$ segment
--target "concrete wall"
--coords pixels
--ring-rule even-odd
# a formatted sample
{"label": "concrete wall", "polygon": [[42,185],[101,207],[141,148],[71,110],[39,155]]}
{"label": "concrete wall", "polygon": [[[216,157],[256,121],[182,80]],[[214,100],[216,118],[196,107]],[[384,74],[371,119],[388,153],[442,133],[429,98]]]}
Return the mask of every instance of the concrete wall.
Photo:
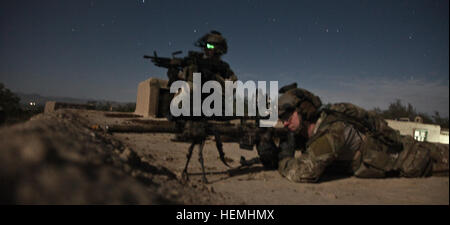
{"label": "concrete wall", "polygon": [[441,131],[440,136],[440,143],[447,144],[449,144],[449,131]]}
{"label": "concrete wall", "polygon": [[156,78],[150,78],[150,79],[140,82],[138,86],[138,89],[136,105],[135,114],[141,115],[145,117],[157,117],[158,115],[160,94],[162,89],[167,89],[168,81]]}
{"label": "concrete wall", "polygon": [[88,104],[83,104],[67,103],[63,102],[47,101],[45,105],[44,112],[45,113],[49,113],[54,111],[58,109],[64,108],[81,109],[85,109],[92,110],[96,107],[94,105]]}
{"label": "concrete wall", "polygon": [[414,131],[417,130],[426,130],[428,134],[427,135],[426,141],[429,142],[440,143],[441,141],[441,129],[439,125],[426,124],[422,123],[412,122],[407,122],[392,120],[386,120],[386,121],[390,127],[397,130],[403,135],[409,135],[414,137]]}

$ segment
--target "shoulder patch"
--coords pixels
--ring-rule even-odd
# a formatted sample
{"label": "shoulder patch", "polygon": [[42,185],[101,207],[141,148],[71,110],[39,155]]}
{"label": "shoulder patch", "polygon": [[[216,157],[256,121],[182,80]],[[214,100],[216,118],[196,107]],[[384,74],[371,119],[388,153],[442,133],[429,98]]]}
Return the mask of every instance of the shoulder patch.
{"label": "shoulder patch", "polygon": [[322,155],[329,154],[334,152],[333,149],[332,145],[331,145],[329,140],[327,137],[327,135],[323,135],[312,142],[308,147],[308,151],[313,154],[313,156],[317,157]]}

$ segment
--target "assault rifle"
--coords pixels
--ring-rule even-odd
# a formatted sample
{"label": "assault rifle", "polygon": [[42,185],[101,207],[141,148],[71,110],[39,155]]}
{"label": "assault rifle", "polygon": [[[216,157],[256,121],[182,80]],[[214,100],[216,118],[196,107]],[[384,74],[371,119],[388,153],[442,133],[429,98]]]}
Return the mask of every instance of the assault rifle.
{"label": "assault rifle", "polygon": [[182,53],[182,51],[177,51],[172,54],[172,58],[163,57],[159,57],[154,50],[153,56],[145,55],[144,56],[145,59],[151,59],[155,66],[166,68],[168,69],[169,86],[174,81],[178,80],[178,72],[182,70],[186,67],[192,65],[196,65],[198,69],[202,76],[202,80],[206,81],[215,79],[212,77],[208,77],[216,74],[220,74],[223,76],[228,74],[230,70],[228,64],[220,60],[209,58],[204,57],[204,53],[193,51],[189,51],[187,56],[182,58],[176,57],[175,56]]}
{"label": "assault rifle", "polygon": [[[182,175],[182,179],[189,180],[187,172],[188,165],[195,145],[199,145],[199,159],[202,169],[202,182],[207,183],[204,166],[202,151],[207,137],[214,136],[220,159],[226,166],[230,167],[225,160],[225,155],[223,151],[221,137],[223,135],[230,137],[235,141],[239,143],[240,148],[246,150],[253,150],[255,145],[259,143],[261,135],[270,131],[272,137],[282,137],[287,135],[288,131],[286,128],[273,128],[259,127],[259,117],[239,117],[239,124],[226,123],[222,123],[218,120],[224,121],[238,118],[238,117],[214,118],[199,117],[196,119],[191,118],[177,121],[153,121],[133,120],[137,123],[133,125],[110,125],[104,128],[107,132],[142,133],[171,133],[180,134],[182,137],[191,142],[191,144],[188,150],[187,159]],[[241,157],[241,165],[245,166],[250,163],[256,160],[246,161]]]}

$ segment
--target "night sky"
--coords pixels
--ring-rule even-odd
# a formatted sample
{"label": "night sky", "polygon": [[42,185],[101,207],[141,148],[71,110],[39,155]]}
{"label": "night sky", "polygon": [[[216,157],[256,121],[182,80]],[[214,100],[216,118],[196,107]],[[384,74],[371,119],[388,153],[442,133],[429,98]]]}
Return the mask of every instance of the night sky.
{"label": "night sky", "polygon": [[175,51],[199,50],[192,44],[201,36],[211,30],[218,30],[228,39],[229,52],[224,57],[240,80],[278,80],[281,86],[295,81],[302,87],[316,93],[326,102],[352,102],[367,109],[377,106],[384,109],[397,98],[416,107],[418,111],[430,113],[436,110],[447,117],[449,113],[449,0],[402,1],[398,0],[340,1],[231,1],[81,0],[3,0],[0,4],[0,81],[13,91],[51,96],[103,99],[119,101],[135,101],[138,83],[151,77],[165,78],[166,71],[153,65],[141,57],[145,54],[152,54],[154,49],[162,56],[168,56]]}

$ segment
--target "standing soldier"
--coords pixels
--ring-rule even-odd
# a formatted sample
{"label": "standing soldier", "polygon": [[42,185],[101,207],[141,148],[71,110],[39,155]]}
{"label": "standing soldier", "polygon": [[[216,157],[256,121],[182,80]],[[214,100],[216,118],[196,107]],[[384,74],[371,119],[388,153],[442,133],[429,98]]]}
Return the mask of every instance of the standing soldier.
{"label": "standing soldier", "polygon": [[[375,114],[349,103],[341,103],[322,106],[320,99],[304,89],[293,88],[279,97],[279,116],[283,123],[291,132],[286,141],[280,144],[280,151],[276,160],[278,164],[278,169],[281,175],[294,182],[317,182],[327,167],[339,168],[349,172],[358,177],[369,178],[379,178],[392,176],[413,177],[422,177],[434,175],[448,175],[449,166],[448,162],[449,154],[449,148],[441,145],[415,141],[411,136],[402,136],[396,131],[389,127],[383,119]],[[306,138],[305,150],[300,157],[294,158],[295,141],[301,137]],[[266,146],[273,146],[273,144],[266,144]]]}
{"label": "standing soldier", "polygon": [[[183,59],[181,63],[177,60],[173,60],[172,64],[181,64],[182,66],[181,70],[177,70],[177,67],[170,67],[168,73],[169,81],[169,85],[176,80],[185,80],[192,83],[193,79],[193,73],[197,72],[202,74],[202,83],[203,83],[209,80],[216,80],[224,86],[224,81],[227,80],[236,81],[237,77],[231,69],[228,63],[222,61],[221,56],[227,53],[228,48],[226,40],[219,31],[212,31],[203,36],[195,42],[195,46],[202,48],[203,52],[198,52],[190,51],[187,57]],[[153,61],[158,65],[157,60]]]}
{"label": "standing soldier", "polygon": [[[176,95],[184,95],[191,94],[190,98],[192,98],[193,80],[193,73],[201,73],[201,85],[208,81],[217,81],[221,85],[222,91],[222,102],[224,102],[225,94],[225,81],[236,81],[237,77],[230,68],[229,64],[225,62],[221,59],[222,55],[226,54],[228,50],[227,42],[220,32],[213,30],[203,36],[195,42],[195,46],[202,48],[203,52],[189,51],[188,56],[181,58],[163,58],[157,57],[156,52],[154,56],[144,56],[144,58],[150,58],[155,64],[157,66],[168,68],[167,74],[169,79],[168,86],[170,87],[172,83],[178,80],[182,80],[187,82],[190,88],[189,92],[180,91],[174,95],[172,95],[171,98]],[[185,126],[187,131],[189,127],[194,125],[190,123],[185,124],[183,120],[179,120],[179,126]],[[175,140],[185,140],[182,134],[176,136]],[[173,119],[172,115],[166,114],[169,120]],[[206,96],[202,94],[202,101]],[[180,51],[172,54],[174,55],[180,53]],[[194,107],[190,107],[191,111]]]}
{"label": "standing soldier", "polygon": [[[228,63],[222,61],[221,56],[227,53],[228,48],[226,40],[219,31],[212,31],[203,36],[195,42],[195,46],[202,48],[203,52],[189,51],[187,56],[182,58],[176,58],[175,55],[181,53],[181,51],[175,52],[172,54],[174,58],[162,58],[157,56],[155,51],[153,56],[144,55],[144,58],[151,59],[154,64],[159,67],[163,67],[168,69],[167,73],[168,79],[168,86],[170,87],[172,83],[178,80],[188,81],[187,82],[192,90],[193,86],[193,73],[201,73],[202,86],[205,82],[213,80],[219,82],[222,88],[222,95],[225,91],[225,81],[236,81],[237,77],[231,69]],[[184,94],[180,92],[177,94]]]}

